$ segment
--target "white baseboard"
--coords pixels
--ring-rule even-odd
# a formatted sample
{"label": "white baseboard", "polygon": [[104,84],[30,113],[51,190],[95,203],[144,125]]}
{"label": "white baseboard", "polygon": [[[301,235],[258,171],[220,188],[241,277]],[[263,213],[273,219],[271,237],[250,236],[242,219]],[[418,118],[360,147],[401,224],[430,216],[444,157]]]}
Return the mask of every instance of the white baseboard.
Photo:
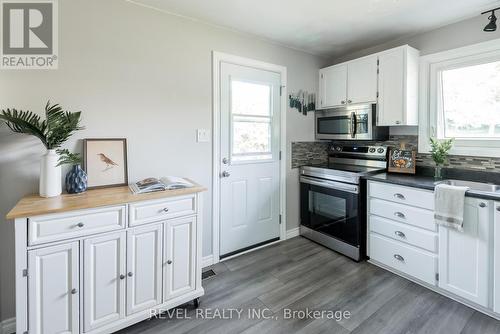
{"label": "white baseboard", "polygon": [[15,333],[16,329],[16,322],[15,318],[8,318],[10,319],[6,319],[1,322],[0,323],[0,334],[10,334]]}
{"label": "white baseboard", "polygon": [[295,228],[294,228],[286,231],[286,239],[289,239],[300,235],[299,228],[299,227]]}
{"label": "white baseboard", "polygon": [[210,266],[214,264],[213,255],[209,255],[202,258],[202,268],[204,268]]}

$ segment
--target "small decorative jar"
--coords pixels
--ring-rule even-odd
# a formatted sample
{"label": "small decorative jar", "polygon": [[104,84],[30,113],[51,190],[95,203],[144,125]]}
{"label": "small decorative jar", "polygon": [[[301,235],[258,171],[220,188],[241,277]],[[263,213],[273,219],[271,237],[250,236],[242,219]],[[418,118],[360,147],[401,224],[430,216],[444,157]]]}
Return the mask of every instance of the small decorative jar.
{"label": "small decorative jar", "polygon": [[87,190],[87,185],[88,177],[86,173],[79,164],[77,164],[72,166],[71,170],[67,174],[65,180],[66,191],[70,194],[80,193]]}

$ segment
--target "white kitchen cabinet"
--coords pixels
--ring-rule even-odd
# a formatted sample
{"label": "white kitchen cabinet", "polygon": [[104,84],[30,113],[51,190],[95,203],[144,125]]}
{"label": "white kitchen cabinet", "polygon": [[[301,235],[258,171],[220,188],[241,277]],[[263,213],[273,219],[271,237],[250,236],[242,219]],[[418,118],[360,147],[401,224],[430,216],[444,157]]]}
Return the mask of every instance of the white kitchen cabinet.
{"label": "white kitchen cabinet", "polygon": [[84,331],[88,332],[102,326],[119,320],[125,318],[126,261],[125,257],[126,251],[126,239],[125,232],[120,232],[92,238],[84,240],[84,286],[83,303],[85,308],[84,315]]}
{"label": "white kitchen cabinet", "polygon": [[494,219],[494,253],[493,251],[494,256],[493,261],[494,259],[494,297],[493,304],[494,312],[500,313],[500,202],[495,202]]}
{"label": "white kitchen cabinet", "polygon": [[377,99],[377,57],[372,56],[361,58],[347,63],[348,70],[347,87],[347,104],[370,103],[376,103]]}
{"label": "white kitchen cabinet", "polygon": [[127,277],[127,315],[151,308],[162,303],[162,254],[163,224],[157,224],[155,225],[135,228],[127,232],[127,271],[133,275]]}
{"label": "white kitchen cabinet", "polygon": [[341,64],[322,69],[320,71],[320,78],[319,87],[320,91],[319,96],[319,105],[321,109],[329,108],[338,106],[345,105],[347,97],[347,64]]}
{"label": "white kitchen cabinet", "polygon": [[170,221],[165,224],[164,261],[165,263],[164,268],[164,300],[171,299],[190,291],[194,289],[195,281],[195,274],[193,264],[195,260],[196,246],[194,241],[196,217],[190,217]]}
{"label": "white kitchen cabinet", "polygon": [[382,52],[378,54],[379,69],[378,78],[378,95],[377,126],[385,126],[418,125],[418,80],[419,58],[419,51],[407,45]]}
{"label": "white kitchen cabinet", "polygon": [[29,333],[35,334],[70,333],[79,333],[79,288],[78,241],[65,244],[28,251],[29,277],[28,281],[29,287],[29,320],[30,328]]}
{"label": "white kitchen cabinet", "polygon": [[488,300],[490,293],[490,261],[492,241],[491,235],[493,231],[490,210],[494,202],[475,198],[466,197],[464,216],[464,231],[460,232],[451,228],[439,226],[439,287],[484,307],[488,307]]}
{"label": "white kitchen cabinet", "polygon": [[377,56],[370,56],[340,64],[331,66],[320,70],[320,80],[319,85],[320,89],[319,98],[319,108],[323,109],[352,104],[365,103],[376,103],[377,97]]}

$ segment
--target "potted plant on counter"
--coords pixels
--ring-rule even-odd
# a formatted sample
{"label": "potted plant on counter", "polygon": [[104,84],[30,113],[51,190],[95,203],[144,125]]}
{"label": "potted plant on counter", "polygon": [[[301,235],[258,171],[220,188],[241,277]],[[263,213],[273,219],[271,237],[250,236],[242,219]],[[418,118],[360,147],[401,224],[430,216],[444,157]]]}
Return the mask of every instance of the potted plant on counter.
{"label": "potted plant on counter", "polygon": [[67,149],[59,149],[55,152],[59,155],[58,166],[63,166],[61,165],[67,164],[71,165],[71,169],[69,171],[66,175],[65,180],[65,185],[66,191],[70,194],[82,193],[87,190],[87,185],[88,177],[85,171],[81,167],[81,160],[80,154],[76,153],[72,153]]}
{"label": "potted plant on counter", "polygon": [[431,137],[430,139],[431,151],[431,155],[436,165],[435,170],[435,176],[434,174],[435,179],[442,179],[442,167],[446,162],[450,151],[453,145],[454,139],[449,139],[441,141]]}
{"label": "potted plant on counter", "polygon": [[39,191],[41,197],[51,197],[60,195],[62,191],[61,180],[61,167],[58,163],[59,157],[56,151],[75,131],[83,129],[80,125],[80,118],[81,112],[71,112],[65,111],[57,104],[51,105],[49,100],[45,107],[45,120],[42,121],[40,116],[30,111],[25,111],[13,109],[2,110],[0,114],[0,120],[4,120],[9,128],[16,133],[21,133],[31,135],[37,137],[47,149],[41,160]]}

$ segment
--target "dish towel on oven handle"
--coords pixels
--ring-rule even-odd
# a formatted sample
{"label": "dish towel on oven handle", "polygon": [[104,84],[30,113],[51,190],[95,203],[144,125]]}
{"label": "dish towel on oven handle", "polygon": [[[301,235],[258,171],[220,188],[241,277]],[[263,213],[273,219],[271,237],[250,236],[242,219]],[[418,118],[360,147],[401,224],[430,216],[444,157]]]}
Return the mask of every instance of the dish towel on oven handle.
{"label": "dish towel on oven handle", "polygon": [[435,222],[439,225],[455,229],[463,233],[464,208],[465,204],[465,194],[469,187],[454,186],[443,184],[438,184],[435,188],[435,211],[434,216]]}

